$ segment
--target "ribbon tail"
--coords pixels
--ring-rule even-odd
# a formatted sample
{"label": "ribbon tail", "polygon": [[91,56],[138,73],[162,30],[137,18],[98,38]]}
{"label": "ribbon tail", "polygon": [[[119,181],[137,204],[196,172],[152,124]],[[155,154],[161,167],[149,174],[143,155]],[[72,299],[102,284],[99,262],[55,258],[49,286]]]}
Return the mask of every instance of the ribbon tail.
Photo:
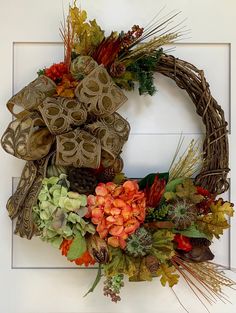
{"label": "ribbon tail", "polygon": [[[49,159],[51,157],[51,153],[48,156],[38,161],[31,162],[27,162],[26,167],[30,167],[34,172],[29,172],[27,168],[23,170],[22,176],[16,191],[14,195],[9,199],[7,206],[8,211],[11,218],[18,216],[17,222],[16,224],[15,233],[20,235],[21,237],[25,237],[30,240],[35,233],[36,233],[37,229],[33,221],[33,207],[37,201],[37,198],[40,191],[42,185],[42,181],[46,175],[46,171]],[[19,202],[16,202],[18,198]]]}
{"label": "ribbon tail", "polygon": [[36,176],[37,170],[37,169],[33,161],[28,161],[25,165],[19,182],[17,188],[15,192],[9,199],[7,203],[7,208],[10,218],[13,219],[18,216],[18,215],[30,188]]}

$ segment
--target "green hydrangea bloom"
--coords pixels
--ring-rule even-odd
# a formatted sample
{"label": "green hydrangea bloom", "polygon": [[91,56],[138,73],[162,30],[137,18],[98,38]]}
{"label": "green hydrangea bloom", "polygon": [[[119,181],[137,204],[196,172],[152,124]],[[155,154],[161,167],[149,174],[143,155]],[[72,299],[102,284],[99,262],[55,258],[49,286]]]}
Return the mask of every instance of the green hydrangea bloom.
{"label": "green hydrangea bloom", "polygon": [[65,174],[62,174],[58,177],[45,178],[42,183],[42,187],[38,197],[37,205],[33,206],[33,213],[34,221],[39,230],[41,239],[48,242],[52,243],[54,246],[59,248],[64,238],[65,239],[72,239],[79,233],[83,236],[87,233],[95,234],[95,230],[94,226],[83,218],[86,214],[88,210],[86,206],[87,204],[87,199],[86,195],[81,195],[75,192],[69,191],[69,183]]}

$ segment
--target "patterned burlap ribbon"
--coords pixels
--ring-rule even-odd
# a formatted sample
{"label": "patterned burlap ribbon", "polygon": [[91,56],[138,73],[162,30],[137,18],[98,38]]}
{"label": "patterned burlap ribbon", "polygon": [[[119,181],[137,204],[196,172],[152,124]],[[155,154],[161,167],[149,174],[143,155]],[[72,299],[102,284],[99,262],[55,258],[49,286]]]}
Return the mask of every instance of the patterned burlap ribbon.
{"label": "patterned burlap ribbon", "polygon": [[16,157],[27,161],[15,194],[8,200],[7,207],[11,218],[18,216],[16,231],[23,237],[31,238],[35,231],[32,219],[32,210],[41,187],[42,180],[45,176],[48,162],[51,155],[55,154],[56,165],[96,168],[102,163],[106,166],[111,165],[119,155],[125,142],[128,138],[130,129],[129,123],[119,115],[116,111],[127,99],[121,90],[113,81],[103,66],[98,66],[79,83],[75,91],[76,98],[71,99],[55,96],[57,86],[47,77],[41,76],[20,91],[8,101],[7,106],[16,119],[10,123],[2,138],[2,146],[6,152]]}

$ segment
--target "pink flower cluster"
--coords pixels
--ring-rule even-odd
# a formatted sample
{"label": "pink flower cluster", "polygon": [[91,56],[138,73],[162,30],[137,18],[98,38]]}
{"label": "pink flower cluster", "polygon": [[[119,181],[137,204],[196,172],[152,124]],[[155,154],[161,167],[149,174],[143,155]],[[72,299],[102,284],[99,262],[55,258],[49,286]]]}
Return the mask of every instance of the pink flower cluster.
{"label": "pink flower cluster", "polygon": [[95,196],[91,195],[88,197],[89,215],[93,224],[97,225],[96,229],[100,237],[107,240],[108,244],[114,247],[120,247],[124,249],[126,245],[126,239],[140,227],[140,224],[144,222],[146,207],[146,200],[143,192],[139,191],[139,187],[137,182],[128,180],[121,185],[117,185],[111,182],[104,184],[102,183],[97,186],[95,191],[96,195]]}

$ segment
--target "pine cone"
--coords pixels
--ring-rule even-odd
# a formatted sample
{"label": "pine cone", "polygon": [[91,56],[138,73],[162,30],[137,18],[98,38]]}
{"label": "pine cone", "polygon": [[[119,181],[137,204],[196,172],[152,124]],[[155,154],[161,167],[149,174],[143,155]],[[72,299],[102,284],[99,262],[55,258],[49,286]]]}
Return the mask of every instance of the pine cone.
{"label": "pine cone", "polygon": [[152,255],[147,255],[145,258],[145,263],[147,267],[152,274],[155,274],[157,271],[160,265],[160,263],[156,257]]}
{"label": "pine cone", "polygon": [[197,214],[196,208],[195,205],[190,202],[186,200],[179,199],[174,201],[168,205],[168,215],[171,220],[174,224],[177,229],[182,230],[183,230],[191,226],[192,222],[196,220]]}
{"label": "pine cone", "polygon": [[145,228],[141,227],[142,228],[137,229],[135,233],[130,236],[127,240],[126,250],[127,254],[134,257],[138,257],[147,255],[150,251],[152,247],[152,236]]}
{"label": "pine cone", "polygon": [[68,174],[68,179],[70,183],[70,189],[77,192],[81,194],[93,194],[95,190],[97,184],[97,180],[95,175],[92,173],[90,169],[86,168],[70,168]]}

